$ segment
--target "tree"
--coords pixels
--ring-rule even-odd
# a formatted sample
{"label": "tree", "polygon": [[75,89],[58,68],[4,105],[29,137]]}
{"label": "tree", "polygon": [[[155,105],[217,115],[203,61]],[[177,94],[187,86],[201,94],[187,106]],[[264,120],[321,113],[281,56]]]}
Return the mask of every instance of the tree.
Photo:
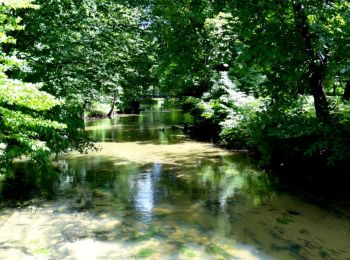
{"label": "tree", "polygon": [[52,137],[58,135],[59,131],[64,129],[66,125],[48,119],[47,112],[56,106],[64,104],[53,96],[41,90],[42,84],[34,84],[25,82],[18,78],[9,77],[17,69],[24,69],[26,65],[25,61],[18,58],[21,54],[13,47],[16,43],[16,39],[12,36],[14,32],[24,28],[20,25],[21,19],[14,14],[17,9],[32,8],[38,8],[38,6],[32,4],[30,0],[12,1],[3,1],[0,7],[0,58],[1,62],[0,67],[0,168],[1,173],[8,171],[13,159],[19,156],[24,155],[34,160],[41,160],[46,159],[51,152],[52,144]]}
{"label": "tree", "polygon": [[[94,102],[107,97],[114,106],[116,100],[125,101],[142,95],[143,91],[148,88],[150,83],[149,70],[152,64],[148,61],[153,57],[146,51],[149,51],[148,43],[140,24],[140,10],[123,5],[117,2],[63,0],[65,1],[38,1],[41,5],[41,10],[27,14],[23,17],[28,29],[19,36],[23,39],[21,49],[27,53],[33,69],[29,78],[34,81],[42,81],[46,83],[45,88],[48,92],[67,100],[65,109],[69,109],[72,100],[74,102],[71,111],[76,109],[77,117],[82,117],[82,111],[90,106]],[[75,108],[79,103],[80,109]],[[31,39],[29,45],[27,39]]]}
{"label": "tree", "polygon": [[191,96],[200,97],[205,91],[209,89],[211,76],[208,66],[208,51],[206,41],[206,35],[204,27],[205,19],[210,12],[209,5],[209,1],[193,0],[195,1],[178,1],[170,3],[168,1],[159,0],[155,1],[148,1],[151,18],[150,31],[153,32],[158,47],[157,58],[157,66],[155,72],[159,80],[160,86],[163,92],[179,96]]}
{"label": "tree", "polygon": [[[230,73],[240,84],[247,74],[246,66],[264,79],[250,90],[258,97],[266,99],[264,103],[250,127],[250,135],[254,144],[261,152],[273,157],[286,155],[292,158],[294,153],[312,156],[321,160],[326,158],[330,164],[337,160],[345,160],[343,154],[348,154],[346,150],[350,143],[346,142],[348,133],[346,125],[334,118],[334,111],[327,96],[331,91],[337,79],[344,78],[349,58],[348,45],[344,40],[350,36],[347,26],[349,1],[300,1],[226,1],[226,6],[222,9],[231,14],[237,21],[235,28],[241,48],[237,56],[233,57],[236,63],[243,66],[234,66]],[[314,111],[316,118],[310,114],[306,104],[309,94],[314,98]]]}
{"label": "tree", "polygon": [[346,8],[350,3],[346,1],[301,1],[247,1],[243,4],[237,1],[227,2],[227,8],[241,23],[239,34],[243,41],[247,46],[242,56],[247,64],[258,67],[262,74],[268,78],[262,86],[271,94],[283,95],[287,94],[292,98],[297,94],[311,94],[314,99],[315,112],[318,118],[329,118],[330,111],[329,102],[326,97],[325,83],[330,82],[341,69],[339,65],[347,63],[348,56],[344,51],[342,59],[337,55],[339,47],[350,34],[344,24],[348,18]]}
{"label": "tree", "polygon": [[[267,162],[274,154],[288,154],[291,158],[293,152],[306,154],[319,158],[344,159],[343,153],[348,145],[339,145],[347,136],[347,127],[336,118],[336,113],[328,95],[334,92],[334,84],[343,85],[348,79],[349,44],[346,42],[349,37],[348,16],[349,1],[265,1],[216,1],[196,0],[180,1],[168,5],[159,1],[146,1],[152,11],[151,26],[159,45],[157,74],[163,87],[180,97],[188,96],[184,106],[194,113],[197,118],[205,118],[204,122],[222,125],[214,131],[224,130],[222,137],[228,140],[237,140],[236,135],[242,137],[249,148],[256,149],[265,156]],[[313,110],[308,107],[309,96],[313,97]],[[326,134],[333,131],[334,135]],[[242,107],[241,102],[247,104]],[[283,152],[290,149],[290,153]]]}

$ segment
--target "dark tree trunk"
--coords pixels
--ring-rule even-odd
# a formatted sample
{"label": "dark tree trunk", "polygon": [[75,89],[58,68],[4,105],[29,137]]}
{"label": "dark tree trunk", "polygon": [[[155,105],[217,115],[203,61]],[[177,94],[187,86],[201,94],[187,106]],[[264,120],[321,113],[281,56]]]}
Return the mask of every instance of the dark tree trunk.
{"label": "dark tree trunk", "polygon": [[314,104],[316,113],[316,117],[325,119],[329,118],[330,114],[329,106],[326,95],[325,95],[323,83],[324,75],[323,77],[324,66],[321,61],[321,64],[314,65],[314,64],[310,65],[310,71],[311,75],[310,80],[311,93],[312,93],[314,100]]}
{"label": "dark tree trunk", "polygon": [[347,101],[349,101],[350,99],[350,81],[349,79],[346,83],[345,90],[344,89],[343,99]]}
{"label": "dark tree trunk", "polygon": [[328,55],[326,52],[324,55],[316,53],[313,47],[312,42],[309,26],[306,15],[304,11],[304,6],[300,3],[295,2],[293,7],[295,13],[297,28],[300,32],[302,38],[305,44],[306,51],[309,58],[309,81],[311,94],[313,95],[314,101],[314,105],[317,117],[323,119],[328,119],[330,115],[330,110],[329,105],[324,89],[324,73]]}
{"label": "dark tree trunk", "polygon": [[110,111],[108,112],[107,117],[111,118],[112,117],[113,117],[115,105],[115,101],[113,101],[111,107]]}
{"label": "dark tree trunk", "polygon": [[110,111],[108,112],[107,117],[111,118],[112,117],[114,113],[114,109],[116,104],[117,99],[117,95],[118,94],[114,93],[112,102]]}
{"label": "dark tree trunk", "polygon": [[333,88],[332,95],[335,96],[336,96],[337,92],[337,90],[336,92],[337,88],[336,84],[333,84]]}

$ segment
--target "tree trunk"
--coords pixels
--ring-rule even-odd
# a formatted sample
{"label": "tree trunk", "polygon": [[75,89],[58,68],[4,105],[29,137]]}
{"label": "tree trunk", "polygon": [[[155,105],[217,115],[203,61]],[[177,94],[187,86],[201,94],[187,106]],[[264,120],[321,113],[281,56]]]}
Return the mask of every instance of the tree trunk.
{"label": "tree trunk", "polygon": [[349,101],[350,99],[350,81],[349,79],[346,83],[346,84],[343,96],[343,100]]}
{"label": "tree trunk", "polygon": [[320,62],[321,64],[314,65],[316,64],[314,64],[310,65],[310,74],[311,72],[310,82],[311,92],[313,96],[314,100],[314,105],[316,113],[316,116],[319,118],[328,119],[330,115],[329,105],[324,91],[323,80],[324,78],[323,73],[324,69],[324,65]]}
{"label": "tree trunk", "polygon": [[324,91],[324,76],[325,66],[327,62],[327,54],[317,54],[313,48],[311,36],[306,14],[304,12],[304,6],[300,3],[297,2],[293,5],[296,19],[297,27],[305,44],[306,52],[309,58],[309,81],[311,94],[313,95],[314,101],[314,105],[317,117],[323,119],[328,119],[330,115],[330,110],[327,98]]}
{"label": "tree trunk", "polygon": [[115,101],[113,101],[111,107],[110,111],[108,112],[107,117],[112,118],[114,113]]}
{"label": "tree trunk", "polygon": [[113,98],[110,111],[108,112],[107,117],[111,118],[113,116],[114,112],[115,105],[116,103],[117,95],[115,94],[114,93]]}

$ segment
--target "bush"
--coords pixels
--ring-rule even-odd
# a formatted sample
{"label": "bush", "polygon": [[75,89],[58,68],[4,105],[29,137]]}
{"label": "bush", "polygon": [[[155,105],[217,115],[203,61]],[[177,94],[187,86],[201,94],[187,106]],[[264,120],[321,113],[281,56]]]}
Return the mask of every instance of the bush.
{"label": "bush", "polygon": [[292,164],[297,162],[301,165],[306,162],[310,163],[321,164],[325,166],[333,166],[347,161],[350,156],[350,120],[334,115],[333,119],[328,122],[324,122],[318,119],[297,103],[293,106],[290,102],[287,107],[278,105],[274,107],[267,103],[259,109],[253,109],[248,107],[246,110],[232,111],[231,116],[222,124],[223,128],[220,136],[227,146],[233,148],[243,148],[253,150],[259,154],[259,163],[264,166],[283,164]]}

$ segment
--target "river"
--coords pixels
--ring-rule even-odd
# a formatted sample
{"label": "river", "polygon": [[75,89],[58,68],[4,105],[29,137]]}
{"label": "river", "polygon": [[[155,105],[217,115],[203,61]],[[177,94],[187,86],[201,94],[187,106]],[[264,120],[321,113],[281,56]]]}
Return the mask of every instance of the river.
{"label": "river", "polygon": [[172,124],[179,124],[191,119],[178,110],[161,110],[158,105],[148,107],[139,115],[125,115],[110,119],[93,120],[86,123],[86,131],[95,139],[98,150],[85,154],[74,152],[60,156],[56,162],[59,172],[55,174],[33,174],[30,169],[23,169],[20,179],[2,178],[0,183],[1,195],[0,224],[0,259],[129,259],[141,258],[158,259],[350,259],[350,202],[340,201],[335,205],[331,202],[319,202],[279,189],[278,181],[267,173],[257,170],[246,156],[216,147],[209,143],[193,141],[179,130],[168,128]]}

